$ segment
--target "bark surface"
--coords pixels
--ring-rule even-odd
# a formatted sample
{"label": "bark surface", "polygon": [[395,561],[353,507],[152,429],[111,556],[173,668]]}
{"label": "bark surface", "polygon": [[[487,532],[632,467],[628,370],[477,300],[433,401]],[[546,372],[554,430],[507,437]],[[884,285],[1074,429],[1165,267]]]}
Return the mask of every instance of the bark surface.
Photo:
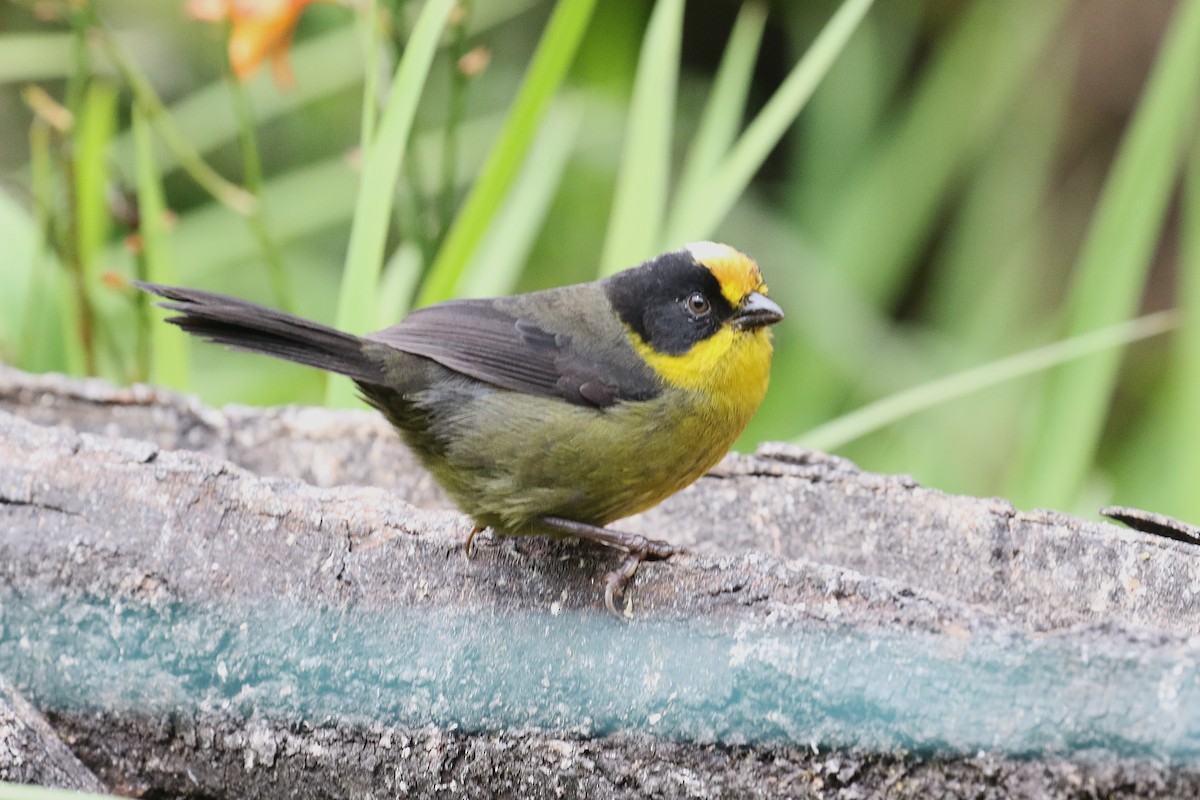
{"label": "bark surface", "polygon": [[[642,568],[630,595],[632,619],[622,625],[602,611],[602,580],[620,557],[562,540],[487,541],[469,563],[460,550],[469,528],[375,414],[291,408],[214,410],[172,393],[0,371],[0,670],[41,709],[76,755],[115,792],[157,796],[234,797],[1192,797],[1200,794],[1196,736],[1200,553],[1193,545],[1049,512],[1019,512],[1002,500],[948,496],[902,477],[866,474],[844,460],[779,445],[727,459],[709,477],[620,527],[687,545],[689,554]],[[1013,731],[983,713],[1010,697]],[[977,704],[983,723],[941,728],[958,707],[967,721]],[[676,669],[696,647],[711,653]],[[0,724],[0,772],[5,768],[4,729]],[[879,672],[863,660],[884,653]]]}
{"label": "bark surface", "polygon": [[101,792],[105,788],[97,777],[81,763],[37,710],[21,696],[7,680],[0,676],[0,781],[48,786],[83,791]]}

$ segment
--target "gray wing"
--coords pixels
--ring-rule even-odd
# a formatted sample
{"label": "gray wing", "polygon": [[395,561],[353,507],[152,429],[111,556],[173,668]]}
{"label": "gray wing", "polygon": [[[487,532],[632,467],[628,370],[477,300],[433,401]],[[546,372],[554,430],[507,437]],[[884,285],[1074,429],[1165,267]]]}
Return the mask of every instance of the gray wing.
{"label": "gray wing", "polygon": [[584,333],[581,337],[548,330],[551,326],[538,321],[532,308],[524,314],[521,306],[537,305],[517,298],[449,301],[414,311],[398,324],[365,337],[400,350],[431,359],[444,367],[498,387],[541,396],[556,397],[577,405],[604,407],[623,401],[647,400],[657,395],[662,387],[652,371],[636,355],[614,318],[619,343],[612,344],[613,330],[595,331],[596,325],[574,320]]}

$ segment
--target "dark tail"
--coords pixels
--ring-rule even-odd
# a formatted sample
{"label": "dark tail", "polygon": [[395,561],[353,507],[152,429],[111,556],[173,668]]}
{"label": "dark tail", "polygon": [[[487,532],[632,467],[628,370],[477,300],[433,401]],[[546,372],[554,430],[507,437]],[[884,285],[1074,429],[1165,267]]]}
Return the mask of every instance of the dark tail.
{"label": "dark tail", "polygon": [[179,314],[165,320],[194,335],[234,348],[264,354],[348,376],[357,381],[370,384],[385,383],[381,366],[364,356],[361,338],[305,319],[236,298],[194,289],[135,282],[136,287],[169,301],[158,305]]}

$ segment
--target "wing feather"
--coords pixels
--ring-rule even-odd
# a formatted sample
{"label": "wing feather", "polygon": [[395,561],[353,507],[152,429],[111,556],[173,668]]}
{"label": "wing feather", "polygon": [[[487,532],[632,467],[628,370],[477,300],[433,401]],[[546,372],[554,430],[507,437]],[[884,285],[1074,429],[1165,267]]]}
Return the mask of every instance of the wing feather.
{"label": "wing feather", "polygon": [[[581,337],[554,331],[514,303],[500,304],[506,300],[459,300],[442,303],[414,311],[398,324],[365,337],[437,362],[447,368],[498,387],[542,396],[557,397],[577,405],[605,407],[622,400],[645,400],[658,394],[659,384],[651,371],[636,355],[614,318],[617,346],[610,341],[593,341],[615,337],[598,337],[584,325],[585,335]],[[590,340],[577,343],[576,338]]]}

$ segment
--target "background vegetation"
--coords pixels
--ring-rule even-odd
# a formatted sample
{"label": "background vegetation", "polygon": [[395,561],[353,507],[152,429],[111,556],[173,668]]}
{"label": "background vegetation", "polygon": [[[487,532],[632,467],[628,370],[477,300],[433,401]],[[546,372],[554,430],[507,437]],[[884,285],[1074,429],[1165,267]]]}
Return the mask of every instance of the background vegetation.
{"label": "background vegetation", "polygon": [[771,392],[741,446],[767,439],[794,440],[843,453],[870,470],[908,472],[931,486],[1085,513],[1113,501],[1200,520],[1200,14],[1200,3],[1042,0],[781,2],[586,0],[372,0],[304,6],[290,55],[294,84],[281,88],[265,66],[244,84],[232,77],[225,52],[229,26],[188,18],[183,0],[10,0],[0,12],[0,360],[25,369],[158,382],[197,393],[210,403],[353,403],[351,389],[316,372],[187,341],[128,286],[138,276],[238,294],[359,332],[385,326],[411,307],[452,296],[491,295],[588,280],[692,239],[721,239],[756,256],[788,318],[779,328]]}

